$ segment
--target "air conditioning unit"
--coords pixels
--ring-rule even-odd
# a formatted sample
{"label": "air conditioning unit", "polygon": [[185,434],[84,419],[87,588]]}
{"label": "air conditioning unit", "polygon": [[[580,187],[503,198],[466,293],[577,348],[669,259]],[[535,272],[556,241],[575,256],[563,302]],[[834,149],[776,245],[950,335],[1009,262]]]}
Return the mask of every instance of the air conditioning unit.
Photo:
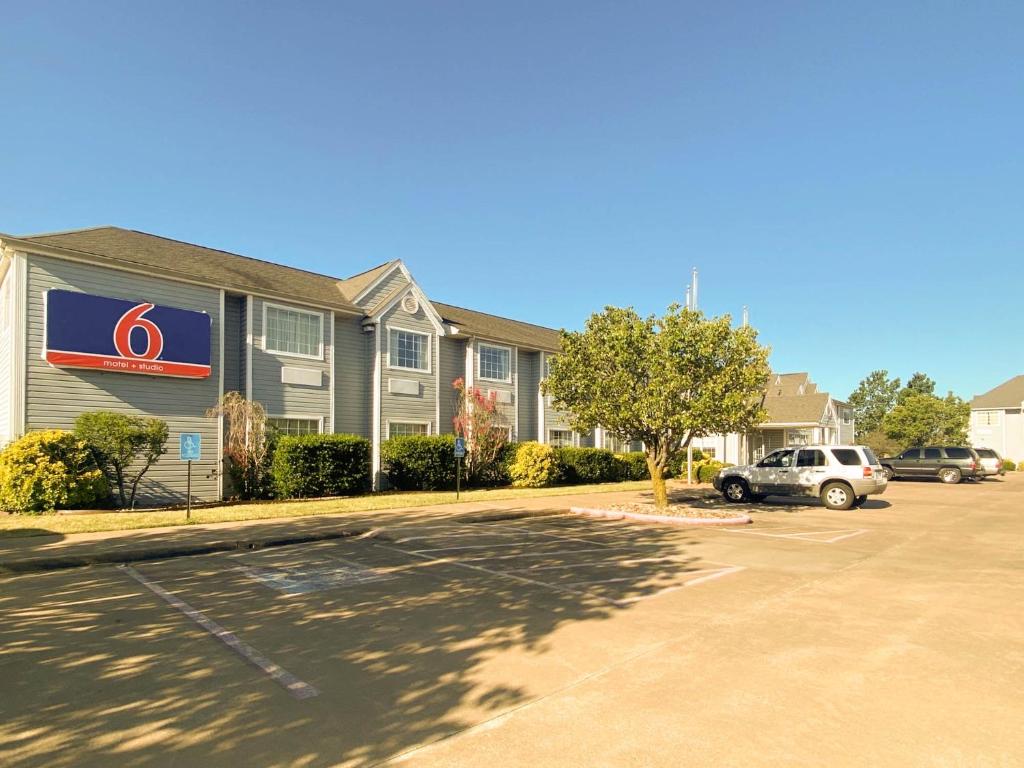
{"label": "air conditioning unit", "polygon": [[493,398],[497,403],[506,404],[512,404],[512,392],[507,390],[493,390],[489,390],[489,397]]}

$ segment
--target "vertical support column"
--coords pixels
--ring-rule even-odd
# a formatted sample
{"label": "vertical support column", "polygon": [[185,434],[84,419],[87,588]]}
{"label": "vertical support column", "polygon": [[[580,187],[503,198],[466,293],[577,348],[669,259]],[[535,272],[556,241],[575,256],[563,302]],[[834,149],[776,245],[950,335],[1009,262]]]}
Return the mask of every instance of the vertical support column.
{"label": "vertical support column", "polygon": [[253,323],[253,295],[246,295],[246,379],[245,384],[247,400],[253,400],[253,376],[252,369],[254,340]]}
{"label": "vertical support column", "polygon": [[519,417],[519,393],[518,384],[519,370],[518,347],[512,346],[510,365],[511,369],[513,410],[513,429],[514,433],[513,438],[516,442],[520,440]]}
{"label": "vertical support column", "polygon": [[337,366],[335,348],[335,314],[332,309],[327,316],[327,320],[329,324],[329,349],[328,353],[329,367],[329,418],[330,426],[329,433],[333,434],[337,432],[335,417],[335,390],[336,368]]}
{"label": "vertical support column", "polygon": [[28,297],[27,272],[27,255],[15,251],[12,264],[14,284],[12,288],[13,308],[11,344],[13,368],[11,372],[12,387],[11,391],[10,424],[11,438],[16,439],[25,433],[26,428],[28,357],[27,331]]}
{"label": "vertical support column", "polygon": [[[539,443],[547,443],[546,435],[545,412],[545,396],[538,385],[538,434],[537,439]],[[539,363],[540,367],[538,379],[542,381],[545,377],[545,366],[547,353],[543,351],[539,353]]]}
{"label": "vertical support column", "polygon": [[380,491],[381,451],[381,396],[382,374],[382,343],[381,339],[382,327],[379,322],[373,326],[374,340],[374,362],[372,382],[373,387],[372,402],[372,414],[373,422],[371,430],[372,436],[372,486],[374,491]]}
{"label": "vertical support column", "polygon": [[[224,393],[225,335],[225,290],[221,289],[219,295],[219,332],[218,353],[219,357],[218,368],[218,405],[222,402]],[[224,498],[224,476],[226,469],[224,461],[224,418],[221,414],[217,419],[217,494],[219,500]]]}

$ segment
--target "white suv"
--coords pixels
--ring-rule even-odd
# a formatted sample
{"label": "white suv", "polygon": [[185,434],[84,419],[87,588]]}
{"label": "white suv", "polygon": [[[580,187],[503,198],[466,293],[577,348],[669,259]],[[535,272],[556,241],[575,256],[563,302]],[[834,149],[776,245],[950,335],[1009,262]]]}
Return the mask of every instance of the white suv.
{"label": "white suv", "polygon": [[828,509],[845,510],[865,502],[868,495],[883,493],[887,486],[887,479],[871,449],[864,446],[834,445],[811,445],[787,448],[775,451],[755,464],[723,468],[714,480],[714,487],[722,492],[726,500],[732,502],[762,501],[767,495],[802,496],[817,496]]}

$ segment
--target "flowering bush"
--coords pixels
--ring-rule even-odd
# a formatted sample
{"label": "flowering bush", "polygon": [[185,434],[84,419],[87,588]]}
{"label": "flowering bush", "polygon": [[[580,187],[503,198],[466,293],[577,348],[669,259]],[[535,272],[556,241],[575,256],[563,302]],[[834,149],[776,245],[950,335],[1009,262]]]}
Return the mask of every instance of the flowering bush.
{"label": "flowering bush", "polygon": [[459,377],[451,384],[458,394],[458,406],[453,422],[455,434],[466,439],[465,469],[468,482],[483,485],[492,484],[503,475],[502,464],[505,457],[505,448],[509,441],[509,427],[501,422],[496,399],[493,393],[488,394],[479,388],[466,386],[463,378]]}

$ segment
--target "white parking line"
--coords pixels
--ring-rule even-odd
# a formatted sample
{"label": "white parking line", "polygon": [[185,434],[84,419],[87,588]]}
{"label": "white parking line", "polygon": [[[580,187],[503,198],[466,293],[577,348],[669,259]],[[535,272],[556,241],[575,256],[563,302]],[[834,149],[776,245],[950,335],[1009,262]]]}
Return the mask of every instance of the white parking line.
{"label": "white parking line", "polygon": [[150,580],[130,565],[120,565],[121,569],[135,580],[193,621],[245,660],[265,673],[296,699],[305,699],[319,695],[319,690],[310,684],[301,680],[269,659],[262,655],[259,651],[245,643],[232,633],[181,599],[166,590],[156,582]]}
{"label": "white parking line", "polygon": [[[838,529],[819,531],[802,531],[786,533],[771,533],[760,531],[723,528],[724,532],[746,535],[805,541],[816,543],[833,543],[869,532],[869,529]],[[827,539],[810,538],[816,536],[820,536],[825,534],[839,534]]]}
{"label": "white parking line", "polygon": [[705,576],[685,582],[679,585],[664,588],[648,595],[637,596],[630,598],[626,598],[620,602],[628,604],[655,597],[682,589],[695,586],[715,580],[725,576],[745,570],[744,566],[734,566],[710,572]]}
{"label": "white parking line", "polygon": [[473,570],[523,583],[546,588],[555,591],[600,600],[621,607],[623,602],[581,591],[555,585],[515,575],[510,573],[497,571],[451,558],[444,558],[440,559],[417,553],[381,544],[377,544],[376,546],[410,556]]}

